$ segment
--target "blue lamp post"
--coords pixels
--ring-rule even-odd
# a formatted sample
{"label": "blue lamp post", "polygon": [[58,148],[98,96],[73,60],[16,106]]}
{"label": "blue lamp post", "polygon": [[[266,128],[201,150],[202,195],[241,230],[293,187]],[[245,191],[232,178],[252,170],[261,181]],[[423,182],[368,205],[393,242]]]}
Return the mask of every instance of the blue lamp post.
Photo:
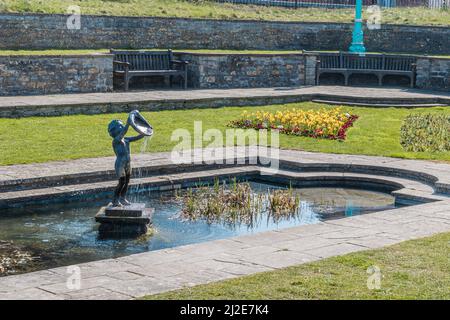
{"label": "blue lamp post", "polygon": [[358,53],[363,54],[366,50],[364,46],[363,22],[362,19],[362,0],[356,0],[356,6],[355,19],[352,37],[352,43],[350,47],[349,46],[349,51],[353,53]]}

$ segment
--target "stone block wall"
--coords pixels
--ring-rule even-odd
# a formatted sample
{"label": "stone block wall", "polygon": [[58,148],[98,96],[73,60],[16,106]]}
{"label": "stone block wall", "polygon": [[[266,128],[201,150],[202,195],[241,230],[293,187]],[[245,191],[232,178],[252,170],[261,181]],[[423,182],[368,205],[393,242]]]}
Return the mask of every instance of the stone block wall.
{"label": "stone block wall", "polygon": [[417,58],[417,67],[416,86],[419,88],[433,90],[446,91],[450,93],[450,59],[428,58]]}
{"label": "stone block wall", "polygon": [[[203,54],[186,52],[176,54],[177,58],[189,61],[189,86],[194,88],[209,89],[272,87],[292,87],[315,84],[317,56],[313,53],[283,54]],[[0,56],[0,96],[56,94],[68,93],[108,92],[113,90],[113,56],[108,54],[96,55],[50,56]],[[417,71],[416,84],[417,88],[450,92],[450,59],[417,56]],[[142,78],[135,78],[142,84],[146,81]]]}
{"label": "stone block wall", "polygon": [[[29,14],[0,14],[0,49],[80,49],[111,48],[139,48],[207,49],[266,50],[347,50],[351,42],[352,24],[338,23],[331,23],[225,20],[142,17],[114,17],[81,15],[81,30],[67,30],[68,15]],[[365,44],[368,51],[374,51],[437,54],[450,54],[450,28],[400,25],[383,25],[377,30],[369,30],[365,28]]]}
{"label": "stone block wall", "polygon": [[113,85],[112,65],[113,55],[78,55],[76,56],[0,56],[0,96],[15,95],[35,95],[48,94],[71,93],[106,92],[112,91]]}
{"label": "stone block wall", "polygon": [[180,59],[189,61],[189,83],[191,87],[204,89],[219,88],[245,88],[268,87],[288,87],[309,84],[313,85],[315,80],[315,56],[303,54],[209,54],[181,53],[176,55]]}

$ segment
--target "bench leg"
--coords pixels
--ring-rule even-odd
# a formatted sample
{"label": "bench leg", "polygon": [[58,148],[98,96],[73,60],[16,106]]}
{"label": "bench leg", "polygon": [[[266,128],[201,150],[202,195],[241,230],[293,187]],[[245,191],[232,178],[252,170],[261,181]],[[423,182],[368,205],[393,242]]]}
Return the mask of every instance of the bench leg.
{"label": "bench leg", "polygon": [[414,76],[411,76],[410,79],[410,87],[413,88],[414,88]]}
{"label": "bench leg", "polygon": [[381,86],[382,86],[383,75],[378,75],[378,85]]}
{"label": "bench leg", "polygon": [[131,80],[127,77],[124,77],[124,87],[125,91],[129,91],[129,80]]}
{"label": "bench leg", "polygon": [[124,77],[124,87],[125,91],[128,91],[129,89],[129,84],[130,78],[131,78],[127,72],[125,72]]}
{"label": "bench leg", "polygon": [[348,86],[349,82],[349,76],[351,76],[347,73],[345,73],[344,76],[344,82],[345,86]]}
{"label": "bench leg", "polygon": [[183,76],[184,82],[184,88],[186,91],[188,84],[188,75],[187,70],[185,70],[184,77]]}
{"label": "bench leg", "polygon": [[170,76],[164,76],[164,84],[165,86],[169,86],[170,88]]}

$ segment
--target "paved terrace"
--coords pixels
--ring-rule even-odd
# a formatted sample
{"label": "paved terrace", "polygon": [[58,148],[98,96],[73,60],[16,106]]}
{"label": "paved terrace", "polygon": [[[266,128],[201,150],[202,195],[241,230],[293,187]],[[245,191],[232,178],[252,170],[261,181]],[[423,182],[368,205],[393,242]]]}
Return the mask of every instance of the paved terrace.
{"label": "paved terrace", "polygon": [[450,105],[450,93],[425,91],[421,90],[402,88],[375,88],[328,86],[307,86],[294,88],[270,88],[236,89],[180,90],[160,90],[102,93],[53,95],[5,97],[0,98],[0,117],[11,117],[76,114],[95,114],[100,113],[123,112],[136,108],[142,111],[209,107],[240,106],[286,103],[317,100],[318,102],[339,103],[385,107],[390,106],[415,107],[419,106]]}
{"label": "paved terrace", "polygon": [[[314,261],[333,256],[381,247],[412,239],[450,231],[450,199],[442,196],[440,201],[324,222],[315,224],[208,242],[137,254],[124,257],[81,264],[82,285],[79,290],[71,290],[66,285],[68,277],[67,268],[63,267],[26,274],[0,278],[0,299],[129,299],[209,282],[222,280]],[[279,157],[283,160],[304,165],[332,164],[384,167],[386,172],[405,169],[418,172],[425,177],[432,177],[430,184],[450,186],[450,165],[434,162],[363,156],[325,154],[282,150]],[[67,174],[83,174],[111,170],[113,157],[41,164],[0,167],[0,182],[5,186],[17,179],[30,179]],[[170,163],[169,153],[139,155],[135,157],[135,167]],[[238,147],[238,154],[245,151]]]}

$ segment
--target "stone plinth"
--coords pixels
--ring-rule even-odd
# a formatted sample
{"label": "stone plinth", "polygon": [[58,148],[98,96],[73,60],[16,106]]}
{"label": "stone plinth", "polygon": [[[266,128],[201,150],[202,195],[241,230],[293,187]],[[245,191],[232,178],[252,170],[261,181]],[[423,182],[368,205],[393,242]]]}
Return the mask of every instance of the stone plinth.
{"label": "stone plinth", "polygon": [[118,238],[132,236],[138,236],[147,233],[148,227],[152,222],[152,218],[154,210],[153,208],[146,208],[145,204],[133,204],[129,206],[117,207],[108,206],[101,208],[95,217],[96,222],[100,223],[99,230],[100,237],[111,237]]}
{"label": "stone plinth", "polygon": [[145,212],[146,208],[146,205],[142,203],[136,203],[128,206],[120,207],[115,207],[109,206],[105,208],[104,212],[106,217],[142,217]]}

